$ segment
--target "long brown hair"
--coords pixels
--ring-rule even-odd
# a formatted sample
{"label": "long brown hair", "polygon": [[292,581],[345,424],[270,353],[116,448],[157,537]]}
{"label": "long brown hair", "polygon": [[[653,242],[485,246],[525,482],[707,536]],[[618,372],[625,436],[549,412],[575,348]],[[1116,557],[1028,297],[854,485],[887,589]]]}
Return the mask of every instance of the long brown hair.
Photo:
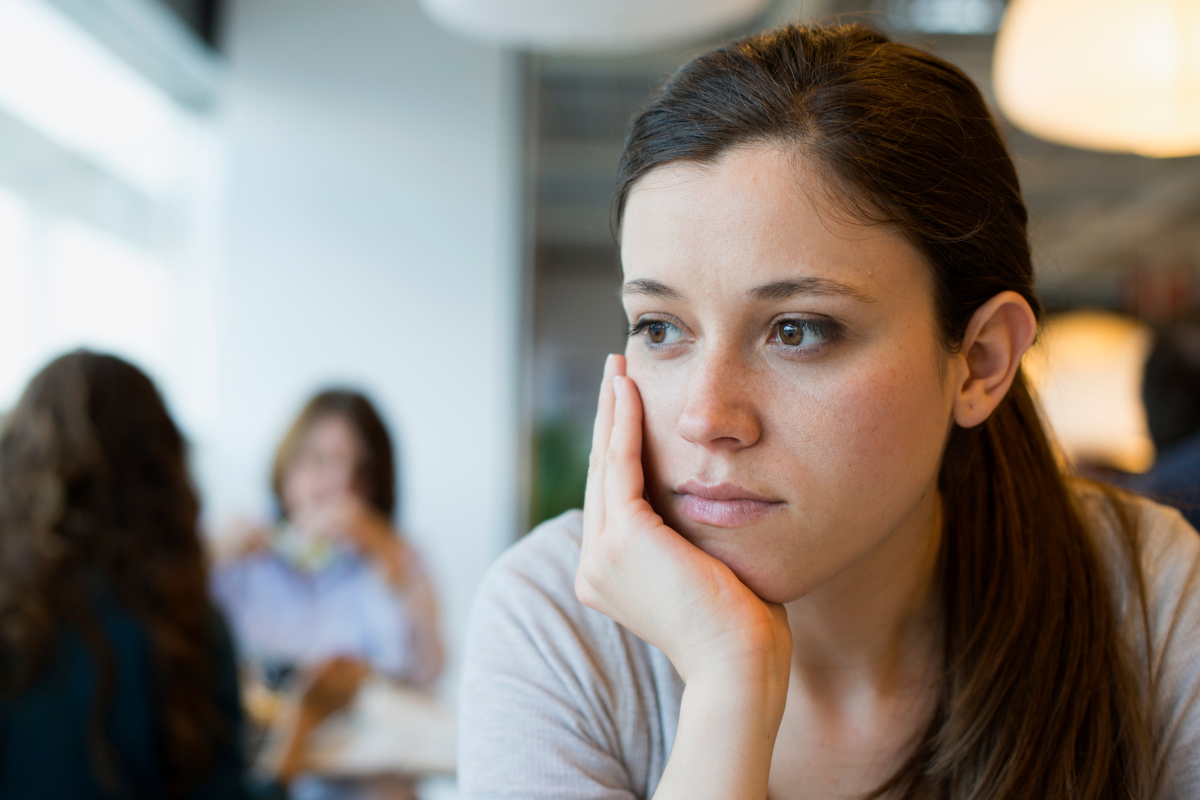
{"label": "long brown hair", "polygon": [[[940,561],[944,627],[944,669],[934,716],[895,775],[873,794],[960,800],[1094,800],[1151,796],[1151,735],[1143,667],[1123,633],[1110,571],[1052,451],[1021,372],[990,419],[972,429],[953,427],[939,474],[945,525]],[[725,45],[682,66],[632,124],[622,157],[613,209],[617,231],[631,187],[651,170],[675,161],[712,162],[732,148],[764,144],[788,149],[824,176],[831,205],[865,223],[898,229],[923,253],[932,271],[939,333],[948,352],[957,352],[975,309],[1006,289],[1022,294],[1039,315],[1026,228],[1027,216],[1011,156],[979,90],[959,69],[925,52],[898,44],[861,24],[834,27],[787,27]],[[1137,591],[1145,603],[1133,519],[1120,498],[1110,493],[1108,506],[1125,545]]]}
{"label": "long brown hair", "polygon": [[359,440],[360,455],[355,478],[365,501],[384,517],[392,519],[397,513],[396,470],[393,444],[386,427],[375,407],[365,395],[353,389],[325,389],[310,399],[293,422],[276,451],[271,476],[272,489],[282,517],[287,515],[283,503],[283,488],[286,476],[298,456],[305,437],[316,422],[330,415],[344,419],[356,433]]}
{"label": "long brown hair", "polygon": [[161,702],[168,788],[175,795],[198,782],[211,764],[219,737],[228,734],[214,705],[214,614],[208,598],[206,569],[197,527],[199,505],[188,474],[185,443],[151,381],[133,365],[112,356],[77,351],[54,360],[31,381],[0,434],[0,685],[5,697],[25,688],[46,669],[59,633],[69,628],[80,633],[97,666],[96,686],[87,733],[92,765],[100,781],[116,792],[123,786],[119,760],[102,734],[115,689],[115,662],[93,607],[97,592],[108,592],[140,623],[148,638]]}

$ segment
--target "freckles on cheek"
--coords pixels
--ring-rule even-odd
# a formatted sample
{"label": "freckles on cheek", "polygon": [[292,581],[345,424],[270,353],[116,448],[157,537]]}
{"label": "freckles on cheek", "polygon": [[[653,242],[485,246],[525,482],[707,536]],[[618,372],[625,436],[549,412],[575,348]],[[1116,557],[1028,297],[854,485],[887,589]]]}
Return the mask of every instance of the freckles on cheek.
{"label": "freckles on cheek", "polygon": [[652,486],[669,473],[669,454],[676,438],[677,422],[686,402],[686,386],[667,375],[657,374],[651,371],[633,369],[632,363],[629,374],[638,387],[643,407],[643,463],[648,484]]}
{"label": "freckles on cheek", "polygon": [[883,365],[842,379],[827,393],[813,400],[815,406],[811,421],[817,427],[812,444],[818,449],[828,475],[841,482],[852,484],[869,483],[878,475],[892,473],[897,469],[897,462],[919,457],[919,451],[927,447],[932,423],[938,412],[939,402],[927,392],[918,389],[921,378],[890,365]]}

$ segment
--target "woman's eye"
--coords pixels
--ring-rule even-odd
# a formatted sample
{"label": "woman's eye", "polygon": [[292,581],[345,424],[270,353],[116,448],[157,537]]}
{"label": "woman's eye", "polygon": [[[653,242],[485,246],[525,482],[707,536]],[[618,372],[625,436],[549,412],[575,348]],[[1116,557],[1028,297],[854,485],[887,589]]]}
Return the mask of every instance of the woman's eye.
{"label": "woman's eye", "polygon": [[828,325],[806,320],[786,320],[777,324],[776,329],[776,337],[781,344],[790,347],[810,347],[825,343],[832,338]]}
{"label": "woman's eye", "polygon": [[667,323],[659,322],[651,322],[646,327],[646,335],[649,341],[655,344],[663,344],[666,340],[671,326]]}
{"label": "woman's eye", "polygon": [[680,329],[673,324],[662,320],[645,320],[634,325],[631,331],[631,335],[641,334],[647,343],[653,346],[668,345],[678,342],[682,338]]}

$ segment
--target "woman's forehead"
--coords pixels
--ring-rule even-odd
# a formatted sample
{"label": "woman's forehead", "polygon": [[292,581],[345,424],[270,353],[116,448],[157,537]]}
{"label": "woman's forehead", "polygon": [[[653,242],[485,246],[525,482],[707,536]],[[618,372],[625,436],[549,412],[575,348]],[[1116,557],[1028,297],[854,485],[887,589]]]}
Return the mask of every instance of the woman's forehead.
{"label": "woman's forehead", "polygon": [[851,220],[810,165],[776,148],[763,146],[732,151],[714,163],[675,162],[648,173],[631,191],[622,222],[621,260],[626,284],[649,281],[680,291],[755,292],[766,286],[797,281],[847,287],[847,293],[866,297],[897,292],[910,293],[913,285],[928,287],[929,277],[925,259],[900,232]]}
{"label": "woman's forehead", "polygon": [[342,414],[334,412],[319,415],[313,420],[305,435],[304,440],[305,445],[314,447],[359,449],[359,436],[351,421]]}

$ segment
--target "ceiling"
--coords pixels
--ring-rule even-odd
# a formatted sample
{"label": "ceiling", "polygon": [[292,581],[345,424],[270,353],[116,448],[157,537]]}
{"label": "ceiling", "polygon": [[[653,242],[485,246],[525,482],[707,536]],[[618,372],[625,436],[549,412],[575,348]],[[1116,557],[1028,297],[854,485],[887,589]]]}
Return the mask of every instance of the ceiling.
{"label": "ceiling", "polygon": [[[1159,160],[1130,155],[1096,153],[1050,144],[1005,125],[1031,215],[1031,231],[1040,286],[1053,305],[1119,305],[1121,288],[1130,270],[1167,268],[1194,271],[1200,267],[1200,158]],[[535,56],[530,59],[529,85],[535,143],[537,265],[539,272],[614,270],[615,254],[609,229],[609,205],[624,132],[633,114],[672,71],[691,56],[712,46],[708,44],[634,57],[595,58]],[[962,68],[992,100],[990,72],[994,35],[954,35],[892,30],[896,37],[925,47]],[[836,0],[828,2],[780,2],[766,19],[755,22],[757,29],[791,19],[800,7],[808,18],[846,17],[853,5]],[[887,0],[875,0],[873,11],[847,17],[887,26]],[[928,4],[975,0],[919,0]],[[726,31],[726,40],[744,31]]]}

